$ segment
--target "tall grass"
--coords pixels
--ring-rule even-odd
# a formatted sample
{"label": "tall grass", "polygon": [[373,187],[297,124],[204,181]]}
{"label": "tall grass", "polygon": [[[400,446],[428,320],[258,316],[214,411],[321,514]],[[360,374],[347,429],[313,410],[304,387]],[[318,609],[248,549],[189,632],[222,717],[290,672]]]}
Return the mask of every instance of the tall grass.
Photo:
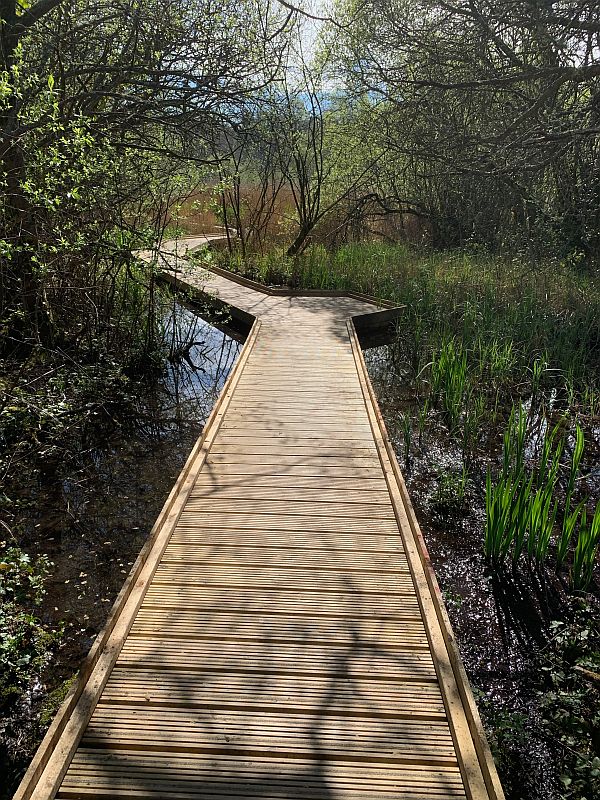
{"label": "tall grass", "polygon": [[353,290],[407,306],[399,322],[398,358],[417,373],[450,338],[466,353],[469,370],[492,396],[504,387],[521,386],[524,395],[543,389],[545,383],[555,383],[564,393],[567,373],[577,401],[598,412],[600,405],[598,378],[600,371],[600,281],[577,272],[571,265],[558,261],[535,264],[522,263],[521,259],[460,251],[438,252],[414,249],[402,244],[364,243],[345,245],[332,252],[315,245],[293,260],[276,251],[244,260],[236,255],[225,266],[268,283],[291,284],[301,288]]}
{"label": "tall grass", "polygon": [[484,540],[484,554],[488,561],[497,564],[507,559],[512,551],[514,564],[518,561],[524,547],[528,521],[528,508],[532,485],[531,481],[527,484],[520,479],[516,480],[508,476],[502,476],[494,486],[492,480],[491,471],[488,469],[486,484],[486,520]]}
{"label": "tall grass", "polygon": [[527,416],[520,404],[518,407],[513,406],[503,440],[502,476],[507,479],[512,475],[517,480],[522,476],[525,464],[525,447],[527,432]]}
{"label": "tall grass", "polygon": [[562,526],[556,544],[556,565],[559,570],[566,560],[573,540],[577,538],[574,550],[570,578],[572,588],[578,591],[587,589],[592,581],[594,564],[600,541],[600,503],[597,507],[591,522],[587,525],[585,500],[572,507],[585,442],[582,428],[577,424],[575,430],[575,442],[570,461],[566,466],[562,462],[565,439],[562,420],[553,428],[547,425],[537,465],[526,454],[528,439],[528,417],[520,405],[512,410],[504,436],[501,468],[497,480],[493,480],[491,467],[487,470],[486,489],[486,519],[484,539],[484,553],[487,560],[496,567],[511,558],[514,567],[525,555],[530,566],[543,566],[548,560],[561,505],[560,476],[566,469],[567,479],[562,497],[563,513]]}
{"label": "tall grass", "polygon": [[435,352],[431,365],[431,388],[433,396],[440,405],[451,433],[457,430],[463,408],[468,385],[467,362],[467,357],[460,344],[456,344],[454,340],[450,339],[443,343],[439,351]]}
{"label": "tall grass", "polygon": [[[562,429],[546,431],[536,466],[529,453],[527,405],[542,419],[549,404],[581,420],[600,413],[600,279],[577,271],[572,264],[556,260],[533,264],[519,259],[465,251],[439,252],[412,249],[402,244],[365,243],[345,245],[332,253],[316,245],[294,260],[275,252],[243,261],[236,257],[226,266],[268,283],[289,284],[302,288],[352,290],[383,298],[404,306],[398,322],[396,342],[391,349],[398,373],[414,378],[422,409],[417,423],[420,444],[429,406],[436,405],[452,435],[462,443],[464,465],[480,439],[505,421],[512,407],[504,435],[501,468],[496,479],[490,470],[486,483],[486,520],[484,551],[490,563],[525,561],[531,566],[546,564],[556,541],[556,568],[562,570],[572,554],[571,584],[581,589],[590,578],[589,553],[597,553],[596,528],[585,522],[585,502],[575,498],[584,442],[578,426],[575,432],[575,450],[566,464]],[[405,452],[411,447],[406,423],[403,419]],[[423,374],[430,376],[429,394],[425,382],[417,380]]]}
{"label": "tall grass", "polygon": [[577,543],[574,551],[573,564],[571,572],[571,584],[574,590],[586,590],[592,581],[593,570],[600,541],[600,502],[596,507],[595,512],[589,526],[586,524],[585,509],[582,515],[582,521],[579,531]]}
{"label": "tall grass", "polygon": [[557,546],[556,560],[557,566],[561,567],[565,560],[576,528],[577,521],[583,511],[581,504],[571,512],[572,499],[580,466],[585,444],[585,438],[582,428],[577,423],[575,435],[575,442],[571,459],[565,495],[565,504],[561,534]]}

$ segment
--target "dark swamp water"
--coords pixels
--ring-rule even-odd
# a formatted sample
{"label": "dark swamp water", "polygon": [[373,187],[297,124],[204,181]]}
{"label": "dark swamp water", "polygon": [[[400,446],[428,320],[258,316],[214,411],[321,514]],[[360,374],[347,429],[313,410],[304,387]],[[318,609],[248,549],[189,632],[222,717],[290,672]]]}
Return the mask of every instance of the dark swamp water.
{"label": "dark swamp water", "polygon": [[0,799],[11,798],[42,731],[38,719],[53,691],[57,693],[77,671],[101,628],[115,599],[207,419],[240,351],[241,344],[185,307],[176,303],[164,321],[165,339],[171,351],[164,375],[137,398],[135,423],[111,431],[106,441],[82,454],[79,464],[70,464],[66,472],[60,469],[50,478],[23,487],[22,492],[35,500],[20,547],[32,555],[47,554],[53,564],[45,584],[47,593],[38,616],[53,629],[63,624],[64,633],[48,667],[17,706],[0,715]]}

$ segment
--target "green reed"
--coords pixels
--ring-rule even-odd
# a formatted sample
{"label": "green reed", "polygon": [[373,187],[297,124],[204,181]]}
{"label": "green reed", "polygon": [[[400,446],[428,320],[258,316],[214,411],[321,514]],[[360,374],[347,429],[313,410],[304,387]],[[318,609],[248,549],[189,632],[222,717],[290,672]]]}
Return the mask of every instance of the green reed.
{"label": "green reed", "polygon": [[571,586],[576,591],[584,591],[590,586],[593,576],[593,571],[600,542],[600,502],[596,507],[591,523],[587,524],[585,508],[582,513],[577,542],[575,547],[571,572]]}
{"label": "green reed", "polygon": [[517,407],[513,406],[509,418],[508,424],[503,439],[503,458],[502,475],[507,478],[510,475],[520,476],[524,470],[525,448],[527,433],[527,416],[521,405]]}
{"label": "green reed", "polygon": [[[293,280],[298,288],[334,289],[360,291],[406,306],[400,327],[401,349],[416,375],[448,338],[454,338],[468,354],[473,374],[493,394],[498,387],[510,394],[525,387],[524,377],[529,374],[528,386],[537,397],[544,382],[552,382],[564,390],[564,375],[569,374],[567,391],[571,405],[581,401],[586,386],[590,386],[583,405],[596,413],[600,406],[597,380],[600,357],[597,346],[600,314],[600,281],[555,261],[531,264],[524,272],[522,260],[484,252],[442,251],[378,242],[349,243],[333,249],[315,243],[294,260],[286,256],[283,243],[264,254],[222,255],[221,260],[236,271],[273,282]],[[419,320],[417,333],[413,321]]]}
{"label": "green reed", "polygon": [[483,420],[485,416],[486,406],[485,397],[479,392],[476,396],[473,391],[470,391],[465,402],[466,408],[463,418],[462,435],[462,443],[463,459],[470,460],[476,449]]}
{"label": "green reed", "polygon": [[510,476],[502,476],[494,486],[492,482],[491,472],[488,468],[486,483],[486,520],[484,542],[484,553],[487,560],[497,564],[507,559],[512,552],[513,563],[517,562],[524,548],[527,530],[529,500],[532,488],[532,480],[525,482],[519,476],[516,480]]}
{"label": "green reed", "polygon": [[451,433],[456,431],[463,411],[468,385],[467,356],[461,345],[450,339],[443,343],[440,349],[434,355],[431,364],[431,380],[432,394],[439,404]]}
{"label": "green reed", "polygon": [[581,512],[581,503],[572,513],[571,508],[573,495],[585,445],[585,439],[583,431],[577,422],[575,433],[575,442],[569,467],[569,471],[565,494],[565,505],[561,533],[558,541],[556,557],[557,567],[561,567],[565,561],[575,530],[577,520]]}
{"label": "green reed", "polygon": [[538,400],[540,393],[541,385],[544,374],[548,369],[549,365],[547,352],[534,359],[531,368],[531,393],[532,403]]}
{"label": "green reed", "polygon": [[585,524],[585,501],[581,501],[573,510],[565,510],[561,532],[557,545],[556,562],[558,568],[562,567],[565,561],[578,524],[581,517],[580,527]]}
{"label": "green reed", "polygon": [[563,442],[559,437],[560,425],[546,432],[537,469],[527,473],[525,459],[527,436],[527,417],[523,409],[513,407],[503,439],[502,470],[496,485],[492,483],[491,470],[488,469],[486,484],[486,524],[484,540],[484,554],[489,561],[497,563],[506,560],[510,555],[515,566],[525,552],[530,563],[542,564],[546,560],[558,512],[558,503],[554,496],[560,470]]}

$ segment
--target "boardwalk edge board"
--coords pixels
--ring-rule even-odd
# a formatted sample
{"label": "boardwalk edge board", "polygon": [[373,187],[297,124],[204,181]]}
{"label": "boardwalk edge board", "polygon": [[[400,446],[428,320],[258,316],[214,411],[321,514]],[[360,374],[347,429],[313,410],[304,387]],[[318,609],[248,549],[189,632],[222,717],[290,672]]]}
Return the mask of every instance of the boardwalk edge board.
{"label": "boardwalk edge board", "polygon": [[201,435],[195,444],[152,529],[114,603],[105,625],[98,635],[75,680],[39,747],[12,800],[51,800],[58,789],[123,645],[152,578],[210,449],[245,365],[256,341],[261,324],[259,320],[255,320],[246,343],[218,398]]}
{"label": "boardwalk edge board", "polygon": [[[423,578],[428,587],[434,613],[423,604],[423,592],[417,592],[432,649],[439,658],[434,659],[455,742],[466,789],[474,800],[488,797],[492,800],[505,800],[493,758],[474,699],[428,551],[376,399],[352,319],[348,327],[357,368],[365,396],[365,403],[372,426],[382,465],[390,491],[393,506],[397,514],[398,524],[416,587]],[[470,734],[467,741],[462,730],[456,728],[456,704],[452,700],[453,691],[458,691],[464,715]],[[450,672],[437,669],[443,662],[443,654],[439,652],[439,644],[435,642],[435,627],[441,632],[446,650]],[[468,762],[471,742],[475,747],[477,764]],[[477,772],[481,772],[486,788],[478,786]],[[386,460],[393,471],[391,476],[386,466]],[[415,564],[415,554],[419,560]]]}

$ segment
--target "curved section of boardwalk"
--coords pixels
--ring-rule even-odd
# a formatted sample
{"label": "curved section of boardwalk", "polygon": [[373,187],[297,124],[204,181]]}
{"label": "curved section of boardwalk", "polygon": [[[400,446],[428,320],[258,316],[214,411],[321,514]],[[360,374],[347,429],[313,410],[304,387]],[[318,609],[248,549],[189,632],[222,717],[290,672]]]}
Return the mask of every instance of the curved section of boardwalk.
{"label": "curved section of boardwalk", "polygon": [[[209,279],[207,288],[258,318],[239,363],[154,535],[151,543],[82,690],[46,742],[23,785],[17,798],[220,798],[304,798],[314,800],[378,800],[382,798],[500,798],[502,794],[430,575],[400,476],[375,408],[350,316],[375,310],[371,305],[347,298],[269,298],[220,277]],[[188,274],[188,283],[207,281]]]}

